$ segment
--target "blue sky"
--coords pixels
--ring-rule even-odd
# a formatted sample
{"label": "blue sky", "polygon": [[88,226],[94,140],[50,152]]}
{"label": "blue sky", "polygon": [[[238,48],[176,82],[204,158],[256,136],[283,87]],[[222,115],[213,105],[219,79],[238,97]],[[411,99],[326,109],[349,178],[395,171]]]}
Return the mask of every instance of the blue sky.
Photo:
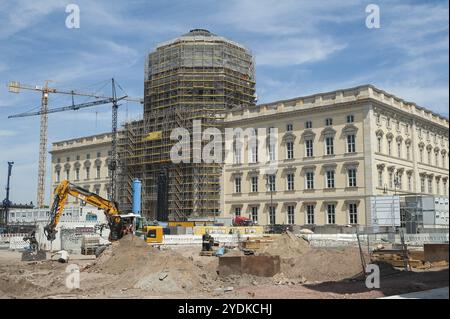
{"label": "blue sky", "polygon": [[[9,93],[6,87],[9,80],[16,80],[29,84],[42,84],[46,80],[52,80],[51,85],[58,88],[74,88],[87,91],[97,91],[108,78],[115,77],[129,96],[143,96],[144,61],[146,54],[160,42],[174,38],[194,28],[204,28],[245,45],[254,52],[256,63],[256,78],[259,103],[345,88],[369,83],[448,117],[449,93],[449,25],[448,1],[415,1],[401,0],[379,1],[345,0],[312,1],[274,0],[145,1],[37,0],[0,0],[0,185],[6,185],[7,160],[14,160],[11,197],[16,202],[35,202],[39,133],[39,117],[7,119],[8,115],[22,112],[40,106],[40,94],[27,92],[17,94]],[[106,105],[89,110],[53,114],[49,116],[49,144],[55,141],[109,131],[111,124],[110,107]],[[380,5],[381,29],[369,29],[365,27],[366,6],[371,3]],[[65,8],[70,2],[80,6],[80,29],[67,29]],[[140,118],[140,106],[129,102],[121,106],[119,121]],[[51,95],[49,105],[53,107],[67,105],[71,101],[59,95]],[[47,203],[49,199],[50,176],[47,180]],[[0,201],[5,195],[3,186],[0,191]],[[77,98],[76,102],[83,102],[88,99]]]}

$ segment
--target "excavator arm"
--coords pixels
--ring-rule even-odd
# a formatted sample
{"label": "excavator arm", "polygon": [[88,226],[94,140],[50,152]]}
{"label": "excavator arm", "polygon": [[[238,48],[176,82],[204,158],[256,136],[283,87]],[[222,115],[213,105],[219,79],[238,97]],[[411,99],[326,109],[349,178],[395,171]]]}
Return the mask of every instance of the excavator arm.
{"label": "excavator arm", "polygon": [[114,240],[121,238],[122,223],[116,204],[113,202],[103,198],[98,195],[73,184],[66,180],[64,180],[56,187],[55,192],[54,200],[51,207],[49,223],[44,228],[44,233],[49,241],[55,240],[57,231],[56,229],[62,214],[69,195],[82,200],[104,211],[110,228],[111,233],[110,237]]}

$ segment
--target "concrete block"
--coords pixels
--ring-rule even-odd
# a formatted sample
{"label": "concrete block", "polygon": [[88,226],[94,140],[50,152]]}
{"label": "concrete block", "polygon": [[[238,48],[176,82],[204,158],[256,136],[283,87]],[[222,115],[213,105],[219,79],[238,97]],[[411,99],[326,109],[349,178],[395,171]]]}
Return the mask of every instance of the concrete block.
{"label": "concrete block", "polygon": [[219,258],[219,264],[218,271],[220,276],[226,276],[234,274],[240,275],[244,274],[248,274],[263,277],[272,277],[276,274],[280,272],[280,256],[223,256]]}

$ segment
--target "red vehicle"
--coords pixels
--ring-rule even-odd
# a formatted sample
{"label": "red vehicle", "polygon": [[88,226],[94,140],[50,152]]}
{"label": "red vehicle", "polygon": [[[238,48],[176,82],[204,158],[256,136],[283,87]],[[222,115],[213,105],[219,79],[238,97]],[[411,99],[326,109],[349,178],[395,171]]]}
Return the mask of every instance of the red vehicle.
{"label": "red vehicle", "polygon": [[255,224],[252,220],[246,217],[238,216],[236,216],[233,220],[233,226],[254,226]]}

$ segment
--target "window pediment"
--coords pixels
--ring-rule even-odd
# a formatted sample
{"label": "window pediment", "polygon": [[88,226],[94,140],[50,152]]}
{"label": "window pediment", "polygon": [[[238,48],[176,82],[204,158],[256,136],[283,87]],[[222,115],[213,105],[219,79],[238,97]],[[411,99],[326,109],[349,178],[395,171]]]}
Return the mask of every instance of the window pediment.
{"label": "window pediment", "polygon": [[334,129],[330,127],[327,127],[323,129],[321,133],[321,135],[334,135],[336,134],[336,130],[334,130]]}
{"label": "window pediment", "polygon": [[358,131],[358,127],[357,127],[353,124],[346,124],[342,131],[343,131],[344,134],[352,134],[357,132]]}
{"label": "window pediment", "polygon": [[308,129],[304,130],[304,131],[301,136],[305,139],[306,138],[310,138],[314,139],[314,138],[316,134],[314,133],[312,129]]}

